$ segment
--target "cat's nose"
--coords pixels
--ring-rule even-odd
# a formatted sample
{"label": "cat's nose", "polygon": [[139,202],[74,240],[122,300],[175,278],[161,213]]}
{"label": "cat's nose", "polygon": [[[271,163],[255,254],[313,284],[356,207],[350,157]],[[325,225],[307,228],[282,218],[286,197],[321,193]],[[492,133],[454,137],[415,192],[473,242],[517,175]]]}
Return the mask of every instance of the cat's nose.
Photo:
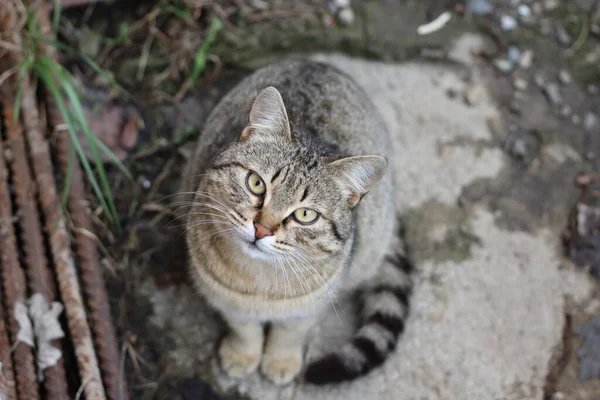
{"label": "cat's nose", "polygon": [[255,222],[254,224],[255,230],[255,235],[256,239],[261,239],[267,236],[272,236],[273,232],[259,223]]}

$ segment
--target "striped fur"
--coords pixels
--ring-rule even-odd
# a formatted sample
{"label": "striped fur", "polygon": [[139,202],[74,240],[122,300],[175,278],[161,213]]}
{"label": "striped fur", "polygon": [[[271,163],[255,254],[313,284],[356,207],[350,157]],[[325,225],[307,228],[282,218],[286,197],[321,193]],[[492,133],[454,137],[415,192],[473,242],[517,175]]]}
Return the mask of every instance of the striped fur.
{"label": "striped fur", "polygon": [[362,301],[362,325],[351,340],[336,351],[316,360],[308,365],[304,375],[305,381],[317,385],[336,383],[352,380],[366,374],[383,363],[394,350],[399,336],[403,333],[406,319],[409,313],[409,301],[412,288],[410,274],[412,267],[407,257],[402,254],[397,254],[392,257],[387,257],[377,277],[367,284],[363,292]]}

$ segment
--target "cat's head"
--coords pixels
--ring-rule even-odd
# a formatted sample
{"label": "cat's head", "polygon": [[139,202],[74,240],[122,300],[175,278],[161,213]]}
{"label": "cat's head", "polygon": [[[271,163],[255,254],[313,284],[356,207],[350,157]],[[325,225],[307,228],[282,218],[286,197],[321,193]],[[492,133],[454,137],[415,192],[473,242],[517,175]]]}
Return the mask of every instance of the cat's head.
{"label": "cat's head", "polygon": [[212,166],[204,176],[196,193],[190,228],[196,230],[198,239],[209,235],[219,235],[227,243],[240,249],[250,258],[275,261],[282,258],[299,262],[323,259],[341,254],[351,235],[352,227],[352,212],[362,198],[383,176],[388,162],[381,156],[336,157],[319,155],[314,146],[292,133],[282,97],[274,87],[267,87],[258,94],[252,106],[248,123],[236,141],[216,158]]}

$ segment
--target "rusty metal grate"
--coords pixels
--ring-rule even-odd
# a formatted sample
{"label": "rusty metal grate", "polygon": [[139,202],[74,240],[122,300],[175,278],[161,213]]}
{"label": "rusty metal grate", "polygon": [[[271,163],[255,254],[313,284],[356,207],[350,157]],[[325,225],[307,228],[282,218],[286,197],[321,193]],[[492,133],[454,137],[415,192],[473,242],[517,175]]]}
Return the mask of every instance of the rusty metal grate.
{"label": "rusty metal grate", "polygon": [[[54,174],[67,175],[70,141],[66,132],[60,130],[63,122],[49,95],[41,88],[43,102],[39,101],[37,88],[29,76],[17,80],[17,74],[10,74],[10,68],[22,61],[19,51],[4,50],[0,57],[0,71],[3,81],[0,85],[0,107],[3,113],[0,134],[0,269],[1,273],[0,304],[0,400],[70,399],[83,398],[90,400],[127,400],[127,390],[120,364],[119,350],[111,317],[106,289],[87,203],[82,171],[77,162],[72,163],[68,204],[69,225],[65,221]],[[63,354],[57,362],[46,368],[40,367],[40,345],[33,347],[20,337],[23,327],[16,308],[24,304],[35,294],[41,294],[46,303],[59,302],[63,305],[66,323],[61,329],[68,333],[65,338],[52,340],[49,344]],[[11,2],[2,0],[0,6],[0,29],[2,40],[11,39],[11,43],[18,43],[20,35]],[[78,382],[69,381],[65,361],[69,348],[73,348]],[[49,17],[44,2],[40,2],[37,17],[45,32],[51,32]],[[14,100],[19,88],[22,94],[20,117],[15,119]],[[55,59],[54,49],[49,45],[37,50]],[[56,146],[52,150],[48,139],[52,135]],[[52,163],[51,150],[55,155],[56,163]]]}

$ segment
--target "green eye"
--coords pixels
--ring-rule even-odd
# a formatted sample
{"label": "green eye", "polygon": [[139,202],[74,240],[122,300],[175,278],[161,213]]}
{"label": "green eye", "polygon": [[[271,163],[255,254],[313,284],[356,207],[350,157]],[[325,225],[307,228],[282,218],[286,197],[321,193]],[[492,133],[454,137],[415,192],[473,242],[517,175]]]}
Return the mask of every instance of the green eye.
{"label": "green eye", "polygon": [[318,218],[320,214],[312,209],[302,208],[298,208],[300,209],[295,210],[292,215],[295,220],[301,224],[308,225],[314,223]]}
{"label": "green eye", "polygon": [[249,191],[255,195],[259,196],[263,195],[266,191],[266,186],[264,182],[260,176],[254,172],[250,172],[247,176],[246,181],[246,185]]}

